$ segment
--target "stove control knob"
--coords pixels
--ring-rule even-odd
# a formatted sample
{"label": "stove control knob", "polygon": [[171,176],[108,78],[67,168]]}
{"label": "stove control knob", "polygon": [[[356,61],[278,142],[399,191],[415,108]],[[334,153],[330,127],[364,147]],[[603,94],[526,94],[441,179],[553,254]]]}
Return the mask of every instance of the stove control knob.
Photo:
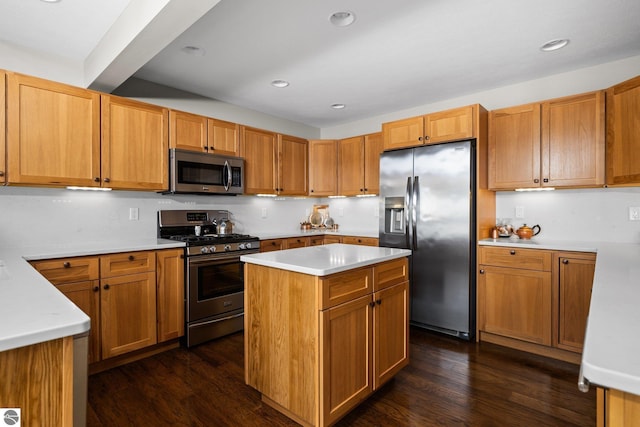
{"label": "stove control knob", "polygon": [[225,245],[224,247],[224,251],[231,251],[231,245]]}
{"label": "stove control knob", "polygon": [[209,253],[210,248],[206,247],[202,247],[201,249],[201,253],[205,254],[208,253]]}
{"label": "stove control knob", "polygon": [[239,251],[240,250],[244,250],[246,247],[244,243],[240,243],[238,246]]}
{"label": "stove control knob", "polygon": [[252,244],[248,242],[248,243],[245,244],[245,248],[247,249],[251,249],[252,248]]}
{"label": "stove control knob", "polygon": [[210,248],[209,246],[209,251],[210,253],[214,253],[216,252],[216,248],[215,246],[211,246]]}

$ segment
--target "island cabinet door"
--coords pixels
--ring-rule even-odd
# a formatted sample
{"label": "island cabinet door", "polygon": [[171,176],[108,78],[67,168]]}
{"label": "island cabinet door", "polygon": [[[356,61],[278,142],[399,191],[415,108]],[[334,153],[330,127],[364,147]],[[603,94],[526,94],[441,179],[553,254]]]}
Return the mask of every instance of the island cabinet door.
{"label": "island cabinet door", "polygon": [[321,327],[320,376],[321,382],[320,391],[320,426],[331,425],[373,392],[372,375],[372,321],[373,303],[371,295],[362,297],[321,312]]}
{"label": "island cabinet door", "polygon": [[409,344],[408,287],[408,281],[374,293],[375,306],[373,311],[374,321],[374,389],[378,389],[383,384],[390,379],[409,362]]}

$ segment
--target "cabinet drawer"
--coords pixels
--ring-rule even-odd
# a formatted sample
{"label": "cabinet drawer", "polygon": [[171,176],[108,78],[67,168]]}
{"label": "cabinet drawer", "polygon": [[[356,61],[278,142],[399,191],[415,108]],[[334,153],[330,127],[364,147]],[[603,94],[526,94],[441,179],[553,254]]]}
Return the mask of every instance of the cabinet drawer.
{"label": "cabinet drawer", "polygon": [[342,243],[347,244],[363,245],[370,246],[378,246],[378,239],[376,238],[367,237],[347,236],[342,236]]}
{"label": "cabinet drawer", "polygon": [[31,263],[38,272],[39,272],[53,284],[69,283],[81,281],[96,280],[99,276],[99,262],[97,257],[78,257],[74,258],[64,258],[42,261],[36,261]]}
{"label": "cabinet drawer", "polygon": [[277,251],[285,249],[284,239],[269,239],[267,240],[262,240],[260,243],[260,252],[264,252]]}
{"label": "cabinet drawer", "polygon": [[507,267],[543,271],[551,271],[551,261],[552,255],[550,251],[533,249],[524,249],[512,247],[481,247],[480,252],[479,263],[485,265],[490,265],[502,267]]}
{"label": "cabinet drawer", "polygon": [[104,278],[137,273],[155,271],[155,267],[156,261],[155,252],[149,251],[131,252],[106,255],[100,257],[101,277]]}
{"label": "cabinet drawer", "polygon": [[373,268],[369,267],[334,274],[320,279],[321,292],[322,298],[322,305],[321,309],[325,309],[371,293],[373,284]]}
{"label": "cabinet drawer", "polygon": [[305,247],[310,245],[310,241],[309,237],[294,237],[292,238],[288,238],[286,241],[286,248],[289,249]]}
{"label": "cabinet drawer", "polygon": [[400,258],[400,259],[389,261],[379,264],[374,267],[374,292],[390,286],[407,281],[408,279],[408,258]]}

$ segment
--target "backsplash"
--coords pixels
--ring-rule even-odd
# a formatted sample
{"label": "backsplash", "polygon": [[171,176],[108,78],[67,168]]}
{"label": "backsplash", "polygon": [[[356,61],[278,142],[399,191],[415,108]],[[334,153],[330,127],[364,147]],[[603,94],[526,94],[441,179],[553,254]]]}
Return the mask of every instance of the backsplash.
{"label": "backsplash", "polygon": [[[26,187],[0,187],[0,247],[32,247],[40,245],[65,245],[71,242],[103,242],[155,238],[157,225],[157,211],[173,209],[226,209],[233,213],[234,232],[265,235],[298,231],[302,220],[310,214],[315,203],[329,204],[330,213],[342,231],[346,229],[356,232],[375,233],[379,224],[376,212],[378,198],[321,199],[309,198],[266,198],[251,196],[211,196],[163,195],[154,193],[122,191],[98,192]],[[128,220],[131,207],[137,209],[139,220]]]}
{"label": "backsplash", "polygon": [[[501,218],[511,218],[511,224],[517,228],[524,223],[530,226],[539,224],[542,230],[539,236],[546,239],[557,240],[624,242],[640,243],[640,221],[630,221],[628,211],[631,206],[640,206],[640,188],[635,187],[615,188],[561,190],[541,192],[498,192],[496,198],[496,217]],[[516,218],[515,212],[517,207],[523,207],[524,218]]]}

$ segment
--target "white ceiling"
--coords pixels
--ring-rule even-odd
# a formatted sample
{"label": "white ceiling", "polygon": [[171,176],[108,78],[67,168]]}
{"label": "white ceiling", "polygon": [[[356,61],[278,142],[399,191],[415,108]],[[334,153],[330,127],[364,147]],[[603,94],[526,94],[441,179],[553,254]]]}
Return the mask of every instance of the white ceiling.
{"label": "white ceiling", "polygon": [[[210,0],[209,12],[193,13],[186,30],[170,41],[153,43],[153,38],[141,31],[138,37],[148,49],[150,61],[140,55],[115,55],[109,66],[113,69],[135,70],[111,78],[107,87],[112,89],[136,71],[133,76],[320,128],[374,116],[640,54],[640,1],[636,0],[395,0],[223,0],[219,2]],[[63,0],[55,5],[36,0],[3,0],[0,4],[0,39],[76,59],[86,58],[130,3],[143,4],[142,0]],[[358,19],[350,27],[336,28],[327,20],[334,11],[353,11]],[[556,38],[568,38],[572,41],[563,50],[547,53],[538,50],[543,43]],[[191,8],[198,0],[162,0],[175,10]],[[185,46],[199,46],[207,52],[204,56],[187,55],[181,49]],[[292,85],[279,90],[269,85],[273,79],[285,79]],[[333,110],[329,106],[335,103],[347,104],[344,110]],[[167,6],[164,10],[165,20],[174,12]],[[100,87],[100,75],[89,84]]]}

